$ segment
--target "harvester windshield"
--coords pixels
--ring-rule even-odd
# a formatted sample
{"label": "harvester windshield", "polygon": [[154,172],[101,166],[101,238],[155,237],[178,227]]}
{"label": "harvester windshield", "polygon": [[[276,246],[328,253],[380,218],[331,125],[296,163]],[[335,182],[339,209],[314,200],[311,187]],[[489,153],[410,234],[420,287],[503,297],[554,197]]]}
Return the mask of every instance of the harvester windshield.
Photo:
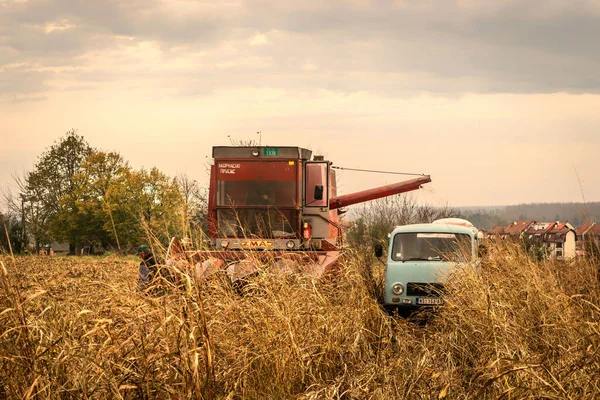
{"label": "harvester windshield", "polygon": [[293,161],[259,161],[250,160],[231,163],[218,163],[217,168],[217,218],[219,235],[230,237],[242,237],[281,238],[296,236],[294,228],[297,224],[298,197],[298,170],[297,163]]}
{"label": "harvester windshield", "polygon": [[219,209],[217,214],[219,235],[226,237],[250,237],[273,238],[291,238],[296,236],[293,228],[296,222],[295,213],[291,210],[262,209],[253,208],[249,209]]}

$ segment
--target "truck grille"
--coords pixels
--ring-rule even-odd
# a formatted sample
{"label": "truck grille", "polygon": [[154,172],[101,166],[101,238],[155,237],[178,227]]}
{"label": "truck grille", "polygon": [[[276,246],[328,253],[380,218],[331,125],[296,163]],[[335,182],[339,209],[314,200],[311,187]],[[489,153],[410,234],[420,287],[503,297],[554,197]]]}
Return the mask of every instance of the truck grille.
{"label": "truck grille", "polygon": [[443,292],[443,284],[439,283],[428,283],[412,282],[407,283],[407,296],[422,296],[439,297]]}

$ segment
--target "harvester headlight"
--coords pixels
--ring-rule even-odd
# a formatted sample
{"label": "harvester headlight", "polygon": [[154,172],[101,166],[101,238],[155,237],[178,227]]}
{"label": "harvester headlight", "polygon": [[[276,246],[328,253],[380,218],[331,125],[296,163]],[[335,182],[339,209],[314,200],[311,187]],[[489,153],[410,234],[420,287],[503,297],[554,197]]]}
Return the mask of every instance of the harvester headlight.
{"label": "harvester headlight", "polygon": [[286,242],[286,247],[289,249],[291,249],[295,247],[295,244],[293,240],[290,240]]}
{"label": "harvester headlight", "polygon": [[220,244],[222,248],[226,248],[230,245],[229,244],[228,240],[222,240],[220,243]]}
{"label": "harvester headlight", "polygon": [[404,291],[404,286],[400,283],[395,283],[392,287],[392,292],[397,295],[401,295]]}

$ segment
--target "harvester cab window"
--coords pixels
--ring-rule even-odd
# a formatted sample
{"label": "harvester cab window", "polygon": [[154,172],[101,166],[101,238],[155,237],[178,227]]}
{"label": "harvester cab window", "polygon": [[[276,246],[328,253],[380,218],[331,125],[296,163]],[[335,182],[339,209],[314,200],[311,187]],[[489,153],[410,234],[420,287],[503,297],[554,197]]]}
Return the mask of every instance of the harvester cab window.
{"label": "harvester cab window", "polygon": [[307,162],[305,166],[305,205],[309,207],[327,207],[329,202],[328,193],[328,179],[327,181],[328,173],[328,162]]}
{"label": "harvester cab window", "polygon": [[247,194],[245,197],[244,205],[277,205],[277,202],[275,194],[275,182],[263,181],[256,181],[254,182],[248,182],[248,187]]}
{"label": "harvester cab window", "polygon": [[260,162],[249,161],[234,163],[219,163],[219,165],[229,165],[237,168],[221,168],[217,170],[217,205],[228,207],[267,206],[280,207],[295,207],[298,201],[297,186],[297,172],[295,163],[276,161]]}
{"label": "harvester cab window", "polygon": [[218,206],[264,206],[287,207],[293,207],[296,203],[295,199],[296,193],[295,182],[277,181],[223,181],[218,183],[219,192],[218,190]]}

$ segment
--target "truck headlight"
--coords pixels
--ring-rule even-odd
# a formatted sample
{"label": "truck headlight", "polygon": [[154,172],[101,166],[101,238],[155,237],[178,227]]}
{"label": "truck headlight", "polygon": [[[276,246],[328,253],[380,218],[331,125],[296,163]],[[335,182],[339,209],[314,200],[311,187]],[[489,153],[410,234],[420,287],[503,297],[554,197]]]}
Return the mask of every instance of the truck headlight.
{"label": "truck headlight", "polygon": [[227,248],[229,244],[230,243],[226,240],[222,240],[220,243],[221,247],[223,248]]}
{"label": "truck headlight", "polygon": [[400,283],[395,283],[392,287],[392,292],[397,295],[401,295],[404,291],[404,286]]}
{"label": "truck headlight", "polygon": [[295,244],[294,241],[290,240],[288,242],[287,240],[286,246],[289,250],[290,249],[294,248]]}

